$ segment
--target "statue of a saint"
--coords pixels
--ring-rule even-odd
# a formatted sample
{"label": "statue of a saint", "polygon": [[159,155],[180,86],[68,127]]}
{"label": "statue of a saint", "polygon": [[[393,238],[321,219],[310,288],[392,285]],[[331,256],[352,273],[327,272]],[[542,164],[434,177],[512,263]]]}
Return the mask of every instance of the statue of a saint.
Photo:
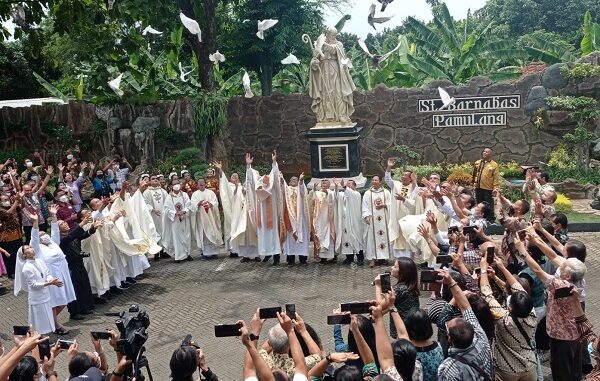
{"label": "statue of a saint", "polygon": [[[329,27],[324,34],[317,39],[313,48],[313,57],[310,64],[309,94],[313,100],[311,107],[317,118],[317,127],[350,127],[354,126],[349,116],[354,112],[353,99],[354,84],[348,69],[350,62],[346,57],[343,45],[336,39],[337,31],[335,27]],[[310,43],[308,36],[304,34],[303,41]]]}

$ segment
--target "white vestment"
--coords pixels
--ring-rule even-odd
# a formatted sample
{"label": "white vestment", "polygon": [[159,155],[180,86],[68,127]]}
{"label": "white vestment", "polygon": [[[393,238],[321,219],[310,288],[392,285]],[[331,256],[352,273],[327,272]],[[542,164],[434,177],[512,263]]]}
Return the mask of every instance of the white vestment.
{"label": "white vestment", "polygon": [[52,277],[60,279],[63,283],[63,287],[50,287],[49,289],[51,300],[51,307],[65,306],[76,299],[74,288],[72,282],[68,265],[65,256],[60,247],[60,233],[58,223],[51,223],[51,239],[47,246],[41,243],[39,237],[39,230],[32,228],[31,240],[30,244],[36,253],[36,256],[44,261]]}
{"label": "white vestment", "polygon": [[283,184],[285,195],[285,206],[291,229],[286,232],[286,238],[283,251],[285,255],[300,256],[308,256],[308,246],[310,239],[309,220],[307,196],[307,192],[306,187],[303,181],[299,180],[299,185],[294,187]]}
{"label": "white vestment", "polygon": [[[390,204],[388,227],[390,241],[393,245],[392,247],[394,256],[398,257],[402,256],[411,257],[410,247],[409,247],[399,224],[400,219],[408,215],[414,215],[418,196],[418,187],[411,183],[407,185],[403,185],[401,181],[396,181],[392,179],[390,172],[386,172],[385,177],[386,184],[390,187],[391,191],[391,206]],[[395,196],[399,194],[404,197],[404,201],[397,200]]]}
{"label": "white vestment", "polygon": [[335,254],[335,242],[336,238],[335,221],[335,204],[334,206],[335,197],[334,192],[330,190],[320,191],[314,192],[313,201],[314,208],[313,215],[313,231],[318,243],[319,257],[323,259],[333,259]]}
{"label": "white vestment", "polygon": [[257,242],[256,221],[251,220],[251,215],[248,208],[248,199],[247,195],[252,193],[247,191],[248,183],[242,184],[234,184],[229,182],[222,172],[220,179],[220,193],[223,210],[225,225],[231,227],[225,230],[225,237],[229,239],[229,246],[232,252],[238,254],[242,257],[251,258],[257,257]]}
{"label": "white vestment", "polygon": [[251,214],[251,219],[256,225],[258,241],[258,255],[263,256],[269,256],[281,254],[281,243],[279,233],[279,214],[283,205],[281,191],[279,183],[279,171],[277,163],[273,163],[271,173],[260,178],[258,172],[250,167],[247,168],[246,175],[248,201],[247,205]]}
{"label": "white vestment", "polygon": [[[115,272],[111,262],[112,256],[112,244],[110,240],[108,230],[111,228],[107,226],[102,226],[97,229],[96,233],[81,241],[81,247],[82,251],[90,254],[89,258],[83,259],[85,264],[92,291],[100,296],[104,294],[109,289],[110,283],[110,277]],[[100,212],[93,212],[92,217],[94,222],[104,219],[104,215]],[[88,224],[84,229],[88,231],[92,224]]]}
{"label": "white vestment", "polygon": [[[381,187],[378,189],[371,188],[364,193],[362,205],[362,219],[371,222],[365,226],[365,258],[368,260],[385,260],[390,259],[391,247],[388,228],[389,224],[389,214],[388,210],[391,204],[391,196],[389,191]],[[378,210],[375,205],[386,205]]]}
{"label": "white vestment", "polygon": [[193,214],[193,221],[192,225],[196,238],[196,242],[203,255],[210,256],[219,254],[220,245],[223,245],[220,216],[218,207],[219,203],[215,193],[208,188],[203,191],[197,189],[192,195],[190,202],[190,210]]}
{"label": "white vestment", "polygon": [[49,287],[58,287],[53,285],[45,286],[45,283],[50,281],[54,278],[50,274],[49,270],[44,261],[36,258],[24,260],[18,258],[17,272],[15,274],[15,297],[21,289],[28,291],[28,301],[29,307],[28,322],[33,328],[33,329],[41,334],[45,334],[55,331],[55,326],[51,302]]}
{"label": "white vestment", "polygon": [[144,200],[149,209],[157,234],[161,237],[157,244],[161,244],[164,239],[165,235],[163,231],[164,222],[163,224],[164,214],[164,204],[168,194],[163,188],[159,187],[149,187],[144,191],[143,196]]}
{"label": "white vestment", "polygon": [[[182,260],[188,257],[191,252],[191,236],[190,199],[186,192],[181,191],[177,194],[172,193],[167,196],[164,207],[165,218],[164,223],[165,240],[163,241],[165,249],[169,255],[174,256],[175,260]],[[180,210],[186,213],[180,217],[175,214]]]}
{"label": "white vestment", "polygon": [[364,223],[361,214],[362,209],[361,194],[358,192],[348,187],[343,191],[337,192],[335,201],[337,210],[336,227],[337,233],[336,237],[335,250],[338,254],[347,255],[358,254],[363,248],[363,239]]}

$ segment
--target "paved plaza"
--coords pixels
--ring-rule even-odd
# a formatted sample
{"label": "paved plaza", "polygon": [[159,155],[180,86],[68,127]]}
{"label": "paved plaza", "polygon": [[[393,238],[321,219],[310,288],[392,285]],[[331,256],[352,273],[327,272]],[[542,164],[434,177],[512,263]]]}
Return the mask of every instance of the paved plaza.
{"label": "paved plaza", "polygon": [[[154,380],[169,380],[169,356],[189,332],[205,351],[208,363],[221,380],[241,380],[244,347],[238,338],[214,338],[213,325],[220,323],[233,323],[238,319],[249,321],[256,307],[268,307],[295,303],[301,316],[317,330],[327,351],[334,350],[332,328],[326,325],[326,317],[339,302],[369,299],[373,297],[372,279],[387,268],[381,267],[371,268],[337,264],[321,265],[312,262],[305,266],[288,267],[283,263],[276,267],[261,263],[239,263],[239,259],[222,256],[215,260],[198,260],[179,264],[164,260],[153,262],[143,279],[120,296],[112,297],[107,305],[99,306],[95,314],[82,322],[70,321],[65,325],[72,331],[66,338],[77,338],[81,349],[92,349],[88,332],[114,327],[114,317],[103,316],[105,312],[126,310],[130,304],[138,304],[149,312],[151,323],[146,348]],[[571,236],[585,242],[588,248],[587,304],[588,314],[596,327],[600,324],[600,233],[579,233]],[[1,315],[0,322],[0,335],[5,340],[11,340],[12,325],[27,324],[27,293],[21,293],[17,298],[10,294],[0,296]],[[58,368],[60,379],[67,378],[66,357],[62,353]],[[111,370],[115,363],[115,355],[106,342]],[[267,320],[261,335],[261,341],[275,321]],[[422,295],[421,306],[425,305],[427,295]],[[68,314],[63,311],[62,320],[68,319]]]}

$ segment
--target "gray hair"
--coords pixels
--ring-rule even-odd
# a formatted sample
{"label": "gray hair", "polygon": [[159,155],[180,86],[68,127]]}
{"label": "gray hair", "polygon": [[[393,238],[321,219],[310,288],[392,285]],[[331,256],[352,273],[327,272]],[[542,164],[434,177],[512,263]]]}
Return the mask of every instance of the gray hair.
{"label": "gray hair", "polygon": [[583,262],[576,258],[569,258],[565,260],[564,265],[565,270],[569,273],[571,282],[575,282],[583,279],[586,273],[587,269],[586,265]]}
{"label": "gray hair", "polygon": [[288,352],[288,338],[286,333],[283,329],[279,323],[269,330],[269,336],[268,340],[270,345],[275,353],[283,354]]}

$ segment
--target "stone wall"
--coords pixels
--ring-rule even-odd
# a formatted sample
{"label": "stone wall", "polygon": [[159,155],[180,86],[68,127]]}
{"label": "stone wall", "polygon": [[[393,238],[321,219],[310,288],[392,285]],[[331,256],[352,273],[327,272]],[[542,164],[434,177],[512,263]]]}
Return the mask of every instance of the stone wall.
{"label": "stone wall", "polygon": [[[423,162],[459,162],[477,160],[483,147],[492,147],[500,160],[515,160],[524,164],[543,160],[549,150],[559,143],[562,135],[574,126],[564,111],[549,111],[545,113],[546,125],[541,131],[536,131],[531,122],[537,109],[545,107],[544,97],[558,95],[585,95],[600,99],[600,78],[591,78],[584,81],[569,81],[560,74],[560,65],[553,65],[541,73],[531,74],[511,82],[494,83],[486,77],[475,77],[463,86],[454,86],[446,81],[436,81],[423,88],[404,89],[379,87],[369,92],[354,92],[355,114],[351,117],[361,128],[361,168],[364,174],[380,173],[387,158],[394,154],[393,147],[397,144],[404,144],[423,154]],[[89,139],[91,131],[96,134],[85,153],[88,159],[95,159],[117,153],[125,153],[133,163],[149,163],[170,153],[175,149],[193,146],[200,146],[209,157],[242,164],[245,152],[253,152],[257,163],[269,163],[271,149],[277,149],[281,168],[287,172],[310,172],[309,144],[303,134],[315,124],[316,120],[310,108],[311,100],[308,95],[276,93],[270,96],[250,98],[234,97],[228,103],[228,123],[221,136],[208,142],[196,140],[190,101],[185,98],[143,106],[124,105],[102,106],[78,102],[62,105],[33,106],[28,108],[0,108],[0,149],[7,151],[20,149],[29,151],[50,146],[56,142],[42,127],[46,123],[66,126],[76,135]],[[521,108],[504,111],[508,114],[506,126],[484,127],[432,127],[432,113],[417,113],[419,100],[439,98],[437,86],[445,88],[453,97],[465,97],[503,95],[520,95]],[[163,138],[165,131],[176,134],[182,138],[171,143]],[[443,114],[455,114],[459,111],[447,111]]]}
{"label": "stone wall", "polygon": [[[549,111],[545,113],[546,125],[540,132],[534,129],[532,122],[535,112],[545,106],[544,97],[560,95],[592,96],[600,100],[600,78],[592,78],[582,82],[569,81],[560,74],[560,65],[553,65],[542,73],[531,74],[511,82],[492,83],[490,79],[476,76],[463,86],[453,86],[449,81],[436,81],[423,88],[388,88],[381,86],[369,92],[354,92],[355,112],[352,117],[359,127],[363,127],[360,137],[362,170],[365,174],[381,172],[388,157],[394,155],[393,145],[405,144],[423,155],[423,162],[446,162],[451,163],[477,160],[484,147],[492,147],[497,158],[503,161],[515,160],[523,164],[543,161],[548,152],[560,142],[562,135],[574,126],[564,111]],[[241,97],[232,98],[228,105],[228,127],[230,134],[230,149],[235,161],[242,162],[245,151],[255,152],[257,156],[268,160],[270,150],[277,149],[285,171],[296,172],[310,170],[309,145],[303,134],[317,122],[310,109],[311,100],[308,95],[292,94],[276,94],[248,99]],[[438,86],[447,90],[452,97],[468,97],[502,95],[521,95],[521,108],[507,110],[507,126],[483,127],[432,127],[432,113],[418,113],[418,101],[425,99],[439,99]]]}

